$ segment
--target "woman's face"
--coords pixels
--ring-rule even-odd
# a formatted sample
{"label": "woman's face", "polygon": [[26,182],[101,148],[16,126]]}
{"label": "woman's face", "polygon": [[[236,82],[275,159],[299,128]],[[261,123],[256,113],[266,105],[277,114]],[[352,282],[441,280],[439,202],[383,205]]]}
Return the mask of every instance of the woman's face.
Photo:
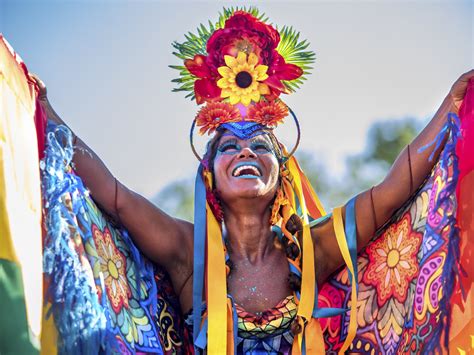
{"label": "woman's face", "polygon": [[217,147],[217,151],[214,161],[214,171],[216,186],[220,197],[225,204],[229,204],[234,200],[244,198],[252,198],[259,197],[268,199],[269,204],[274,197],[277,188],[279,175],[279,163],[274,151],[272,143],[267,134],[262,134],[244,141],[232,135],[225,135],[221,137]]}

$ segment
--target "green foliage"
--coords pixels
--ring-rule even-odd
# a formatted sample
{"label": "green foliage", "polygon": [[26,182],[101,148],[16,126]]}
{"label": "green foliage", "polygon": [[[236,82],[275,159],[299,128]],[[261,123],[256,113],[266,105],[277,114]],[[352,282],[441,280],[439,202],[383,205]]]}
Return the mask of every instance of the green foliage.
{"label": "green foliage", "polygon": [[307,40],[300,41],[299,38],[300,34],[290,26],[283,26],[281,30],[279,30],[280,36],[280,41],[277,50],[283,57],[287,63],[293,64],[299,66],[303,71],[303,75],[297,79],[289,81],[283,81],[283,83],[289,92],[293,92],[301,86],[306,79],[306,75],[310,75],[310,69],[314,69],[309,65],[315,62],[316,56],[314,51],[306,50],[310,44]]}
{"label": "green foliage", "polygon": [[167,213],[174,217],[190,221],[193,221],[194,205],[194,189],[193,178],[186,179],[174,182],[168,185],[153,198],[152,202]]}
{"label": "green foliage", "polygon": [[401,120],[383,121],[375,122],[368,130],[366,141],[366,147],[362,152],[351,155],[346,158],[346,172],[339,178],[322,174],[313,175],[312,171],[314,170],[315,162],[311,161],[306,165],[302,164],[304,170],[311,182],[316,181],[315,188],[325,206],[329,206],[334,207],[345,203],[353,196],[379,183],[385,176],[398,155],[412,140],[420,130],[421,126],[421,122],[413,118],[406,118]]}

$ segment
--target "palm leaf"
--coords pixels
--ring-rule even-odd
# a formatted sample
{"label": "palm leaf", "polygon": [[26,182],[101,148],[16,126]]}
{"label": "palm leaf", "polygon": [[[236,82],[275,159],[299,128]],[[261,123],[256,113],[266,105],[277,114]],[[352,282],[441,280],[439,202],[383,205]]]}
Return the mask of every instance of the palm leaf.
{"label": "palm leaf", "polygon": [[303,71],[303,75],[297,79],[289,81],[282,81],[289,92],[293,92],[300,87],[305,80],[307,75],[311,74],[310,70],[314,68],[309,65],[315,62],[316,56],[314,52],[306,49],[311,45],[307,40],[300,40],[299,38],[300,34],[290,26],[284,26],[279,30],[280,36],[280,41],[277,50],[283,57],[287,63],[294,64],[300,67]]}

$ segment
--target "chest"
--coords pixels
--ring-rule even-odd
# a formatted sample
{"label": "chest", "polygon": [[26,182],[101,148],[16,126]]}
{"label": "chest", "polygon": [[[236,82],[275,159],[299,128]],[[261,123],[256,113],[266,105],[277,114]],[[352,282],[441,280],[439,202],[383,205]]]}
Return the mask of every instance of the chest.
{"label": "chest", "polygon": [[277,253],[258,262],[252,263],[247,260],[232,259],[233,265],[228,280],[228,290],[235,302],[248,312],[257,314],[273,307],[286,297],[292,294],[288,281],[289,269],[288,263],[284,254]]}

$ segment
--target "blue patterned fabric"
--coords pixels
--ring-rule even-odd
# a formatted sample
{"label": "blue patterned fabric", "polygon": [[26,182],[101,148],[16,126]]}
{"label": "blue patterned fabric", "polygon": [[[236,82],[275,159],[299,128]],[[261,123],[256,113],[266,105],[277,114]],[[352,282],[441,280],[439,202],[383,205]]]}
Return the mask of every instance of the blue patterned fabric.
{"label": "blue patterned fabric", "polygon": [[59,335],[58,346],[59,353],[82,354],[96,354],[100,352],[121,354],[150,353],[174,353],[184,346],[183,339],[180,308],[166,273],[146,259],[137,249],[127,231],[108,218],[95,204],[81,180],[71,169],[72,150],[72,134],[66,126],[48,125],[47,147],[42,164],[45,216],[47,235],[44,248],[44,266],[49,282],[48,297],[52,305],[51,312]]}

